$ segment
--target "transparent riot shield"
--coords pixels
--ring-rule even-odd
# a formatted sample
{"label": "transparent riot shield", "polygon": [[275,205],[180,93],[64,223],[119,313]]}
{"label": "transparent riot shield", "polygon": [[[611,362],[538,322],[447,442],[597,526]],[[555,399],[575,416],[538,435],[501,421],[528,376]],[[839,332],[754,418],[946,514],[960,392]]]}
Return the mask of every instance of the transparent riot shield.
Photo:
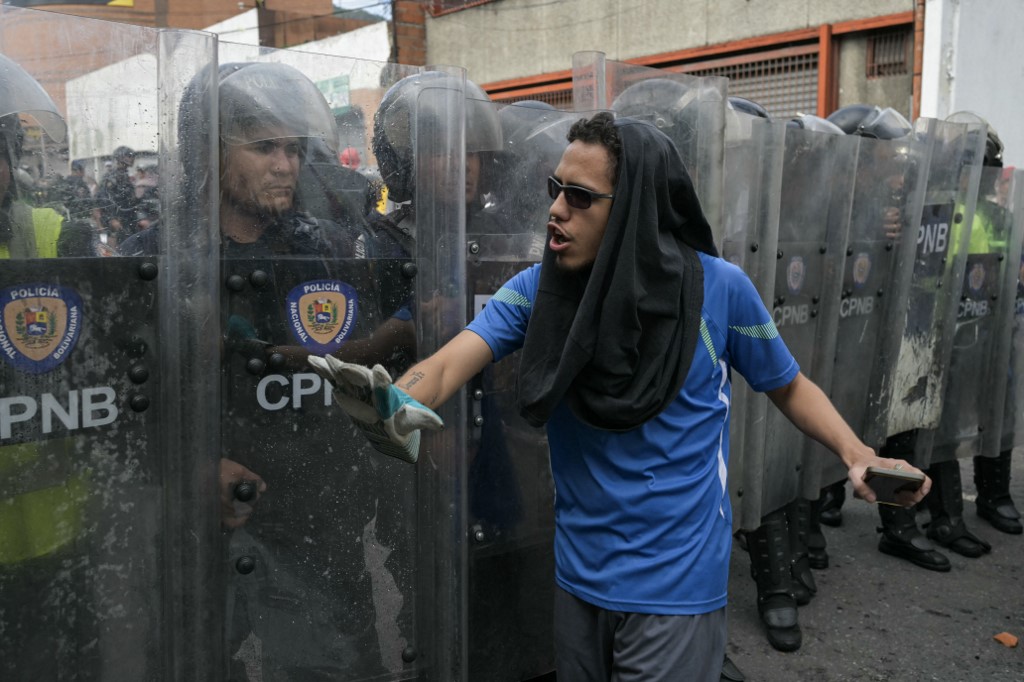
{"label": "transparent riot shield", "polygon": [[[777,256],[779,207],[786,125],[730,111],[727,117],[724,164],[723,225],[722,257],[743,269],[757,288],[766,307],[772,304]],[[763,423],[769,406],[766,397],[753,391],[744,382],[738,381],[731,386],[728,477],[733,508],[734,529],[754,530],[761,524],[762,475],[764,463],[764,442],[756,425]]]}
{"label": "transparent riot shield", "polygon": [[[381,364],[396,378],[419,356],[430,352],[462,326],[460,250],[456,249],[465,209],[455,190],[464,182],[462,75],[420,74],[418,69],[294,51],[274,51],[221,43],[218,79],[220,167],[222,390],[222,456],[238,469],[234,506],[239,510],[228,536],[223,563],[227,585],[223,601],[228,679],[395,680],[434,676],[458,680],[466,656],[451,644],[464,639],[465,540],[450,531],[463,521],[459,501],[465,478],[457,408],[443,413],[448,428],[435,439],[424,438],[418,467],[378,454],[333,402],[330,386],[307,366],[308,355],[328,355],[369,366]],[[339,140],[372,149],[366,174],[339,165]],[[279,180],[264,193],[247,193],[242,176],[269,163]],[[387,215],[373,213],[376,176],[387,185],[395,209]]]}
{"label": "transparent riot shield", "polygon": [[[912,266],[903,266],[902,276],[909,279],[908,297],[903,310],[893,312],[905,320],[898,346],[893,339],[895,371],[888,376],[872,376],[881,411],[875,425],[884,426],[884,434],[870,438],[869,442],[912,430],[936,428],[940,419],[949,358],[971,234],[971,227],[978,190],[985,131],[965,124],[919,119],[915,124],[914,134],[930,147],[924,203],[917,229],[916,249]],[[927,439],[918,439],[919,456],[927,458]]]}
{"label": "transparent riot shield", "polygon": [[[191,81],[203,77],[216,52],[211,35],[157,30],[4,6],[0,8],[0,79],[9,86],[26,73],[51,104],[20,106],[22,88],[5,91],[4,148],[9,166],[29,169],[4,191],[0,245],[0,530],[0,674],[3,679],[221,680],[219,547],[217,333],[208,323],[215,317],[216,242],[209,233],[212,200],[188,182],[187,168],[206,168],[208,150],[184,144],[176,129]],[[161,235],[175,250],[175,256],[101,257],[141,226],[134,216],[133,181],[145,163],[161,169],[151,197],[162,218]],[[212,111],[196,109],[195,139],[206,138]],[[67,122],[67,137],[54,133],[56,116]],[[107,213],[96,197],[117,204],[118,214]],[[78,190],[95,178],[98,192]]]}
{"label": "transparent riot shield", "polygon": [[[1009,366],[1008,347],[1002,340],[1008,339],[1014,302],[1018,267],[1009,257],[1012,246],[1019,252],[1020,235],[1014,232],[1012,216],[1007,209],[999,204],[995,193],[1002,174],[1002,168],[984,167],[981,173],[979,196],[974,214],[960,299],[958,308],[940,421],[932,436],[931,463],[982,454],[984,441],[988,441],[988,455],[999,456],[999,429],[993,427],[1002,413],[1006,382],[1003,375],[997,377],[994,371],[997,361],[1004,373]],[[993,438],[985,438],[987,432],[993,434]]]}
{"label": "transparent riot shield", "polygon": [[719,77],[699,77],[606,59],[602,52],[579,52],[573,56],[574,108],[578,111],[610,109],[620,115],[648,120],[673,140],[680,153],[692,180],[703,210],[713,231],[716,244],[722,244],[722,215],[723,165],[727,80]]}
{"label": "transparent riot shield", "polygon": [[[1008,370],[1003,407],[998,413],[1000,420],[996,431],[1000,436],[997,452],[993,453],[996,444],[994,439],[986,441],[982,454],[989,456],[1024,444],[1024,383],[1021,379],[1024,374],[1024,254],[1011,238],[1008,261],[1018,269],[1014,283],[1012,316],[1009,321],[1010,329],[1007,335],[1001,339],[994,356],[990,375],[993,386],[999,386],[1001,372]],[[995,196],[997,204],[1006,208],[1011,226],[1010,234],[1021,230],[1024,223],[1024,171],[1007,168],[1000,179]]]}
{"label": "transparent riot shield", "polygon": [[[779,212],[779,222],[772,306],[774,320],[780,334],[804,372],[825,391],[829,390],[830,364],[833,359],[841,282],[842,247],[846,240],[857,150],[856,139],[791,126],[786,132]],[[761,516],[779,509],[800,496],[808,497],[800,483],[811,478],[805,471],[808,448],[806,437],[777,410],[768,408],[761,423],[748,425],[747,439],[760,437],[764,444],[763,467],[761,473]],[[816,497],[818,479],[814,476],[814,493],[810,498]]]}
{"label": "transparent riot shield", "polygon": [[[554,531],[553,488],[545,429],[531,427],[519,414],[516,391],[519,362],[518,352],[485,369],[469,383],[468,431],[469,607],[469,679],[512,680],[530,679],[554,669],[552,610],[554,598]],[[568,129],[581,115],[522,105],[494,106],[494,118],[502,123],[502,145],[496,153],[482,155],[490,171],[481,174],[484,203],[472,204],[466,220],[466,289],[468,318],[474,317],[509,278],[541,261],[547,236],[546,224],[551,200],[546,191],[546,178],[553,174],[567,143]],[[467,142],[472,125],[489,125],[491,118],[481,112],[467,112]]]}
{"label": "transparent riot shield", "polygon": [[[927,147],[921,140],[909,135],[896,141],[860,137],[847,241],[843,246],[842,281],[830,399],[857,435],[874,447],[882,446],[877,428],[872,428],[870,415],[878,413],[880,396],[869,393],[871,375],[888,376],[894,371],[895,353],[882,352],[884,338],[901,336],[900,329],[885,325],[887,306],[899,307],[906,298],[908,281],[899,275],[899,263],[911,261],[915,240],[904,237],[913,233],[914,220],[922,213]],[[819,454],[820,488],[846,479],[846,467],[822,446],[813,444]]]}
{"label": "transparent riot shield", "polygon": [[[463,329],[466,323],[465,290],[465,238],[467,183],[466,127],[469,111],[478,105],[466,98],[467,86],[463,73],[454,73],[417,92],[417,113],[414,123],[416,182],[414,197],[417,277],[415,325],[423,355],[433,351]],[[439,411],[447,426],[444,431],[424,436],[418,469],[418,515],[429,522],[419,522],[417,559],[421,567],[417,591],[431,598],[418,615],[422,652],[431,678],[467,679],[469,635],[467,627],[468,570],[467,501],[465,492],[468,466],[465,390],[461,391]]]}

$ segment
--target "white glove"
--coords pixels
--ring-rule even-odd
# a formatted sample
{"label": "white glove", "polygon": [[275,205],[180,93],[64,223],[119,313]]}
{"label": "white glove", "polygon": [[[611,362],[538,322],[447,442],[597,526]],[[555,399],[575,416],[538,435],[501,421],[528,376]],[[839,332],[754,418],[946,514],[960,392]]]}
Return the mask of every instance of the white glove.
{"label": "white glove", "polygon": [[332,383],[334,396],[338,403],[365,435],[375,449],[384,454],[412,463],[417,462],[420,439],[420,429],[441,430],[444,426],[442,419],[433,411],[393,385],[390,375],[381,365],[375,365],[372,370],[362,365],[342,362],[331,356],[311,356],[307,360],[319,375]]}

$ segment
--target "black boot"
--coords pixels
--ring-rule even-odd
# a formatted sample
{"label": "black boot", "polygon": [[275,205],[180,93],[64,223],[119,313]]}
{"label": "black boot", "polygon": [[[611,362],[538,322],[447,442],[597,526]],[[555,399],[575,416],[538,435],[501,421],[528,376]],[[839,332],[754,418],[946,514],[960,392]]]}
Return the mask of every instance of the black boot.
{"label": "black boot", "polygon": [[807,537],[807,550],[810,567],[817,570],[828,569],[829,559],[826,549],[827,542],[819,523],[821,498],[810,503],[809,531]]}
{"label": "black boot", "polygon": [[845,500],[845,479],[823,488],[819,497],[820,505],[819,517],[820,523],[833,527],[839,527],[842,523],[842,507]]}
{"label": "black boot", "polygon": [[789,544],[791,563],[791,572],[793,579],[793,592],[799,606],[808,604],[816,592],[816,584],[811,569],[807,546],[807,541],[810,530],[810,502],[802,498],[798,498],[785,507],[785,511],[789,536]]}
{"label": "black boot", "polygon": [[785,513],[781,509],[764,517],[761,526],[746,535],[751,564],[751,572],[757,586],[758,611],[765,626],[769,643],[776,649],[782,651],[795,651],[802,645],[802,635],[798,621],[797,603],[792,591],[792,578]]}
{"label": "black boot", "polygon": [[968,558],[977,558],[990,551],[991,546],[968,531],[962,517],[963,513],[963,502],[959,462],[955,459],[933,464],[926,472],[932,480],[932,487],[926,499],[931,516],[931,521],[927,529],[927,537]]}
{"label": "black boot", "polygon": [[987,521],[999,531],[1010,534],[1021,534],[1024,530],[1020,519],[1021,517],[1010,496],[1009,489],[1012,450],[1003,450],[997,458],[982,457],[974,456],[974,479],[977,490],[976,509],[979,516]]}
{"label": "black boot", "polygon": [[926,569],[947,573],[951,568],[948,558],[936,549],[933,543],[925,537],[917,527],[914,509],[879,504],[878,507],[882,525],[878,530],[882,535],[879,541],[878,549],[883,553],[907,560]]}

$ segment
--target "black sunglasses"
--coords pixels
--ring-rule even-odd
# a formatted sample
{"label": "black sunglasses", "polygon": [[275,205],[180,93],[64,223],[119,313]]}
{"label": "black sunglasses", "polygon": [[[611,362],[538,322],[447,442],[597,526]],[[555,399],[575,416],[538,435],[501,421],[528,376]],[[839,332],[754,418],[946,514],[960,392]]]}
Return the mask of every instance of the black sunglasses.
{"label": "black sunglasses", "polygon": [[591,206],[593,199],[612,199],[614,194],[601,194],[585,188],[573,185],[563,185],[553,177],[549,176],[547,182],[549,196],[552,200],[556,200],[561,193],[564,193],[566,202],[571,207],[577,209],[587,209]]}

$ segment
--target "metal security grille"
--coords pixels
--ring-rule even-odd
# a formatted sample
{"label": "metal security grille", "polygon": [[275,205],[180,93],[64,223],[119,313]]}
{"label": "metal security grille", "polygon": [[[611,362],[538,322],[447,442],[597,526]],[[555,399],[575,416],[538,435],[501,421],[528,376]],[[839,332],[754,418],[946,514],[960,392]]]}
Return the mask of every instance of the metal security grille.
{"label": "metal security grille", "polygon": [[901,28],[897,30],[880,31],[867,36],[866,55],[866,76],[870,79],[896,75],[905,75],[909,73],[910,69],[909,65],[912,59],[913,34],[911,29]]}
{"label": "metal security grille", "polygon": [[700,76],[721,76],[729,79],[728,94],[750,99],[764,106],[774,118],[786,119],[799,114],[813,114],[817,112],[818,85],[818,44],[810,44],[765,52],[753,53],[699,62],[691,62],[672,69]]}

